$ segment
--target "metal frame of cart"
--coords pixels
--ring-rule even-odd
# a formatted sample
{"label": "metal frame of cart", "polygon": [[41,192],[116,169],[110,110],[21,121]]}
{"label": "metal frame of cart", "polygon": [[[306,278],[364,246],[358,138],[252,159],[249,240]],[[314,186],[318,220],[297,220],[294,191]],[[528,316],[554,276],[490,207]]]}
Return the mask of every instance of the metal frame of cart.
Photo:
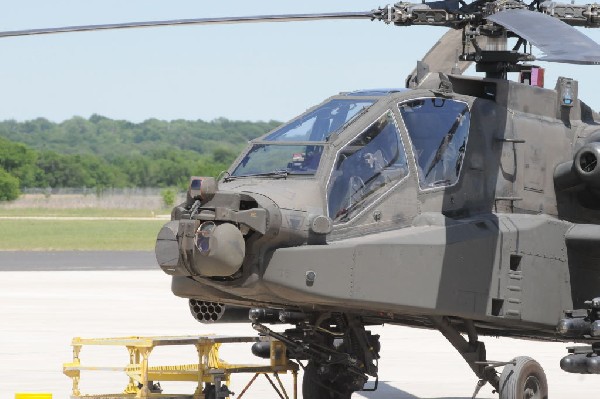
{"label": "metal frame of cart", "polygon": [[[281,399],[290,399],[279,375],[291,372],[293,377],[293,399],[297,399],[297,376],[299,365],[287,359],[285,346],[282,342],[266,337],[232,337],[230,336],[209,336],[95,338],[88,339],[76,337],[72,339],[73,361],[63,365],[63,373],[72,379],[72,392],[71,399],[114,399],[137,398],[206,399],[227,399],[232,393],[228,390],[231,374],[248,373],[255,374],[237,398],[240,399],[261,373],[266,377]],[[270,343],[270,365],[230,364],[219,358],[219,348],[222,344],[235,343],[252,343],[267,339]],[[129,376],[129,382],[123,392],[118,394],[104,394],[82,395],[79,388],[81,373],[83,371],[123,371]],[[108,367],[82,366],[80,358],[82,346],[124,346],[129,354],[129,363],[124,367]],[[157,346],[191,345],[195,346],[198,356],[198,364],[158,366],[149,366],[150,353]],[[154,381],[184,381],[197,382],[197,388],[192,395],[166,394],[155,389]],[[273,374],[277,384],[272,379],[268,374]],[[206,386],[211,387],[209,391],[204,390]]]}

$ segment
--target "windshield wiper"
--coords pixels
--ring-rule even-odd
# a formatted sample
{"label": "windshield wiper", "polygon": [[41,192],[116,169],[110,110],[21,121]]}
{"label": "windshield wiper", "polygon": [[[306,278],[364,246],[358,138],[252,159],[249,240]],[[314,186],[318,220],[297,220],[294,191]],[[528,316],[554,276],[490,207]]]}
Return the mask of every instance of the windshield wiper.
{"label": "windshield wiper", "polygon": [[466,113],[467,113],[468,109],[466,106],[456,119],[446,135],[442,139],[434,157],[431,162],[427,171],[424,177],[428,177],[438,163],[442,160],[444,152],[445,152],[461,124]]}
{"label": "windshield wiper", "polygon": [[234,176],[232,175],[225,178],[224,177],[224,181],[227,182],[240,178],[266,177],[271,178],[287,178],[288,174],[290,173],[286,170],[275,170],[275,171],[263,173],[259,173],[244,175],[240,175]]}

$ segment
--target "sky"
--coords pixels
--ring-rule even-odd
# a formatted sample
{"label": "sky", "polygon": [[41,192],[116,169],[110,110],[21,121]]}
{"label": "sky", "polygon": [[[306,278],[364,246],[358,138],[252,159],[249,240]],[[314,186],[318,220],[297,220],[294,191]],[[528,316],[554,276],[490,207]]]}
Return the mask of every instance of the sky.
{"label": "sky", "polygon": [[[13,119],[20,121],[42,117],[57,122],[76,116],[88,117],[94,114],[137,122],[152,118],[165,119],[211,120],[221,117],[240,120],[288,120],[329,96],[342,92],[368,88],[401,87],[416,63],[447,29],[436,27],[394,27],[377,21],[353,20],[154,28],[49,35],[0,39],[0,120]],[[0,31],[77,25],[227,16],[354,11],[367,11],[385,5],[377,1],[361,0],[296,1],[274,0],[212,2],[197,0],[25,0],[15,1],[0,0]],[[600,110],[600,66],[537,63],[546,68],[546,87],[553,88],[558,75],[580,80],[580,97],[596,110]],[[583,32],[600,43],[600,30],[587,29]]]}

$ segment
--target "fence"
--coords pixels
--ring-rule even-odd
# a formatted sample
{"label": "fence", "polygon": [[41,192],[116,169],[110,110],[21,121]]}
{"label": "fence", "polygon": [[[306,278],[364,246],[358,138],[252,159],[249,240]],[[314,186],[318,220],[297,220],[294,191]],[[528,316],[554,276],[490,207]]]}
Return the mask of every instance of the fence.
{"label": "fence", "polygon": [[[23,194],[17,200],[1,205],[5,209],[24,208],[50,208],[54,209],[67,208],[89,208],[112,209],[144,209],[155,210],[164,208],[163,198],[161,194],[162,188],[121,188],[117,189],[73,188],[31,188],[22,190]],[[176,204],[184,201],[185,193],[178,193],[175,200]]]}

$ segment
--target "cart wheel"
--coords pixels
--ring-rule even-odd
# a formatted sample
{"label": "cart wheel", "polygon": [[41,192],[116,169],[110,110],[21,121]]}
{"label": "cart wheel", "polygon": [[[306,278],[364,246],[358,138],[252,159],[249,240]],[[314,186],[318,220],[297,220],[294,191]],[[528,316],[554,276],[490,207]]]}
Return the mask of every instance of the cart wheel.
{"label": "cart wheel", "polygon": [[514,364],[506,365],[500,377],[499,394],[500,399],[548,399],[548,388],[546,376],[541,366],[533,358],[523,356],[513,359]]}

